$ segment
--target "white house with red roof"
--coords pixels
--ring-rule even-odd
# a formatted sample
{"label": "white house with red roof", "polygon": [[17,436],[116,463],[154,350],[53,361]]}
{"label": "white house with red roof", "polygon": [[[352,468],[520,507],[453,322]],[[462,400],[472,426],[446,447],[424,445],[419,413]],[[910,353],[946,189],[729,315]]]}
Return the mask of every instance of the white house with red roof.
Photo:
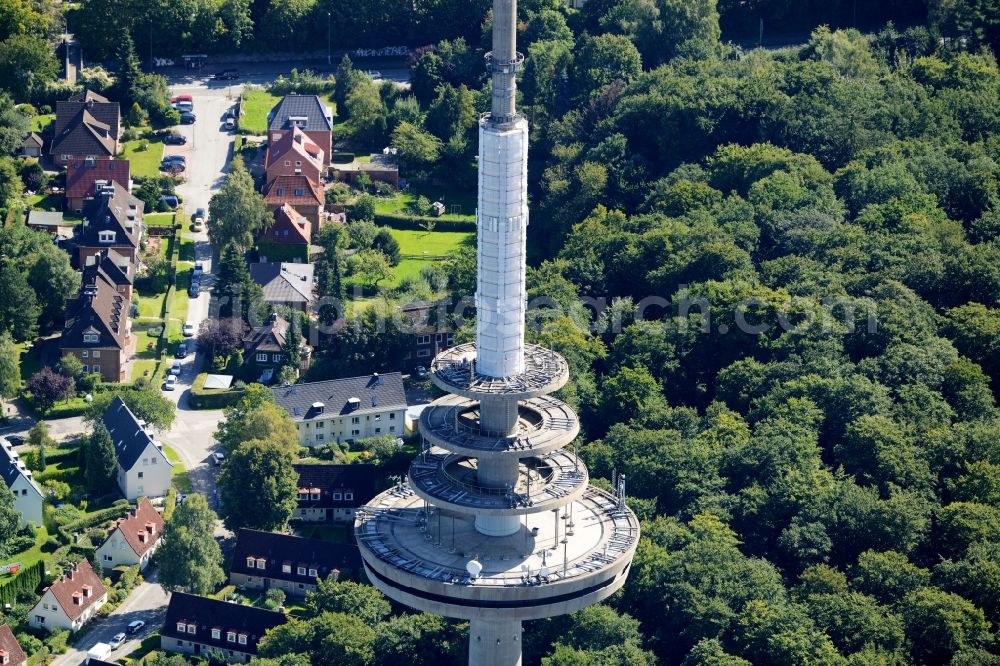
{"label": "white house with red roof", "polygon": [[107,590],[87,560],[82,560],[42,592],[42,597],[29,612],[29,625],[36,629],[51,631],[58,629],[63,629],[75,632],[90,621],[107,600]]}
{"label": "white house with red roof", "polygon": [[139,566],[140,570],[145,569],[159,545],[164,526],[164,519],[147,498],[143,498],[133,510],[125,517],[120,519],[103,544],[96,550],[96,554],[103,567],[108,568],[119,566]]}

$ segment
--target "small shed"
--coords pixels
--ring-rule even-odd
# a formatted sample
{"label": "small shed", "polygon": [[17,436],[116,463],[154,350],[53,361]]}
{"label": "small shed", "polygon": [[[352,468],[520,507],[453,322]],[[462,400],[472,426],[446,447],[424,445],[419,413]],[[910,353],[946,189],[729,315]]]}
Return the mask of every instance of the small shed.
{"label": "small shed", "polygon": [[446,212],[446,208],[445,204],[439,201],[435,201],[431,206],[433,216],[438,217],[442,215]]}
{"label": "small shed", "polygon": [[213,389],[220,390],[225,390],[231,387],[234,378],[232,375],[210,374],[205,379],[204,389],[209,390]]}

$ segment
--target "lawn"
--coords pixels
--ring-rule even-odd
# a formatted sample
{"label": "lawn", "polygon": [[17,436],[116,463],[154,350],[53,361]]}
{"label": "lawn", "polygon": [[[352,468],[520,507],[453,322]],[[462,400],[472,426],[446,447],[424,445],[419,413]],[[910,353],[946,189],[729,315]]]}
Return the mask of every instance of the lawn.
{"label": "lawn", "polygon": [[20,351],[20,368],[22,381],[26,381],[36,372],[40,369],[40,347],[27,342],[17,344],[17,347]]}
{"label": "lawn", "polygon": [[[130,161],[130,169],[132,177],[157,177],[160,173],[159,167],[163,154],[163,148],[162,139],[155,137],[149,137],[125,142],[122,150],[121,157]],[[148,144],[145,150],[141,149],[144,143]]]}
{"label": "lawn", "polygon": [[165,213],[152,213],[144,215],[143,219],[146,224],[150,226],[169,226],[175,224],[175,214],[170,212]]}
{"label": "lawn", "polygon": [[[422,196],[426,197],[431,202],[440,201],[446,205],[448,212],[438,217],[429,219],[457,221],[474,221],[477,204],[475,191],[444,191],[440,188],[418,185],[414,185],[392,197],[380,197],[376,198],[375,206],[377,214],[411,214],[408,206]],[[458,213],[451,212],[453,207],[457,207]]]}
{"label": "lawn", "polygon": [[433,231],[434,232],[391,229],[392,236],[400,243],[401,262],[396,266],[394,278],[382,284],[388,287],[397,287],[404,278],[417,277],[423,268],[445,260],[449,254],[465,244],[474,243],[474,232]]}
{"label": "lawn", "polygon": [[162,315],[162,307],[167,293],[157,293],[142,291],[139,294],[139,318],[146,318],[159,319]]}
{"label": "lawn", "polygon": [[62,210],[63,197],[60,195],[52,195],[36,194],[28,197],[27,201],[28,207],[35,210],[54,211],[58,211]]}
{"label": "lawn", "polygon": [[55,120],[55,114],[39,114],[30,118],[30,131],[41,133]]}
{"label": "lawn", "polygon": [[244,133],[258,135],[267,132],[267,116],[281,98],[261,89],[255,88],[244,90],[241,107],[241,116],[238,122],[240,130]]}
{"label": "lawn", "polygon": [[169,446],[165,445],[164,450],[167,457],[174,465],[172,471],[173,483],[178,492],[186,494],[193,492],[193,486],[188,473],[181,462],[179,456],[174,449]]}

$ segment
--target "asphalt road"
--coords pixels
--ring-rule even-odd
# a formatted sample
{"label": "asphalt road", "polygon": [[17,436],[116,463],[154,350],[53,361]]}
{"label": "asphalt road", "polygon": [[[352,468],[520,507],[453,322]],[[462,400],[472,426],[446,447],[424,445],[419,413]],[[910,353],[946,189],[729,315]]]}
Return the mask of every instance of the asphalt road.
{"label": "asphalt road", "polygon": [[75,666],[84,662],[88,651],[99,642],[108,643],[115,634],[125,631],[128,624],[136,620],[142,620],[147,624],[141,632],[128,638],[110,657],[112,661],[130,653],[138,647],[142,640],[161,627],[165,618],[168,596],[155,580],[155,574],[136,587],[130,595],[112,614],[93,623],[91,628],[81,640],[72,642],[69,652],[59,656],[52,662],[52,666]]}

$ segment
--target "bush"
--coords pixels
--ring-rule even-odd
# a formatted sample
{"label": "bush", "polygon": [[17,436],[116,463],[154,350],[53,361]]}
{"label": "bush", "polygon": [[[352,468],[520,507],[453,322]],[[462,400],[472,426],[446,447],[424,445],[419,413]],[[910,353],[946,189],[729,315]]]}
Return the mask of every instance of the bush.
{"label": "bush", "polygon": [[333,92],[335,86],[335,82],[332,76],[322,77],[307,69],[300,72],[296,69],[292,69],[289,78],[279,75],[275,81],[269,85],[268,89],[272,94],[282,96],[291,93],[318,95],[327,95]]}
{"label": "bush", "polygon": [[66,630],[58,629],[50,633],[48,637],[44,640],[44,644],[52,654],[63,654],[67,651],[70,632]]}
{"label": "bush", "polygon": [[354,152],[348,152],[334,151],[331,156],[331,163],[349,163],[353,162],[356,156]]}
{"label": "bush", "polygon": [[51,106],[47,104],[43,104],[39,109],[39,112],[46,115],[51,114],[53,111]]}

